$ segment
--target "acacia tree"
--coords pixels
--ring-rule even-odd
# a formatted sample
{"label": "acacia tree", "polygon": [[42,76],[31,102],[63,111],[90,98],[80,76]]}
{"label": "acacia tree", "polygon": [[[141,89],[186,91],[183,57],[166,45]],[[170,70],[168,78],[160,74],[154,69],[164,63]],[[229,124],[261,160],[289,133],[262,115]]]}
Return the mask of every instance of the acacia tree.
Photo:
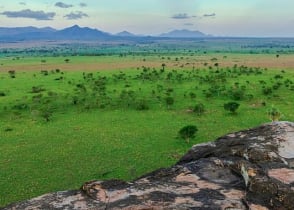
{"label": "acacia tree", "polygon": [[166,65],[164,62],[161,66],[162,66],[162,72],[164,72]]}
{"label": "acacia tree", "polygon": [[196,126],[192,125],[187,125],[180,129],[178,133],[179,137],[183,139],[188,143],[190,142],[190,139],[195,137],[195,134],[198,130]]}

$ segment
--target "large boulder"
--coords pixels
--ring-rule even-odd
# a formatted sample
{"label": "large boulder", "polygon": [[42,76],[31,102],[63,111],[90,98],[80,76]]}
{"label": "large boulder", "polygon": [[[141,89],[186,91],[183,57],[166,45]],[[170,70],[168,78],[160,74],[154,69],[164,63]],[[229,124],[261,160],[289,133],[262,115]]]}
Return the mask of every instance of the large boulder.
{"label": "large boulder", "polygon": [[226,135],[212,142],[193,146],[174,166],[164,169],[160,169],[130,182],[125,182],[120,180],[98,181],[91,181],[84,184],[80,190],[58,192],[48,194],[29,200],[7,206],[4,210],[13,209],[138,209],[256,209],[262,210],[267,209],[294,209],[294,123],[286,122],[275,122],[255,128]]}

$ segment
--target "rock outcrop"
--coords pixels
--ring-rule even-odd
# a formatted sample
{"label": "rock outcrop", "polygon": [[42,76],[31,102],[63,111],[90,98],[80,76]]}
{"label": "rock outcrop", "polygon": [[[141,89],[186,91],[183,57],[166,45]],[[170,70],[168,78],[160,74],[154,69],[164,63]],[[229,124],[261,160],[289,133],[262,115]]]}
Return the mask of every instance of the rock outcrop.
{"label": "rock outcrop", "polygon": [[48,194],[26,201],[10,205],[4,208],[5,210],[12,209],[130,209],[233,209],[256,209],[260,210],[271,209],[294,209],[294,123],[286,122],[275,122],[277,123],[266,124],[259,127],[226,135],[212,142],[193,146],[189,152],[181,158],[177,164],[169,168],[160,169],[131,182],[126,182],[118,180],[100,181],[91,181],[84,184],[80,190],[58,192]]}

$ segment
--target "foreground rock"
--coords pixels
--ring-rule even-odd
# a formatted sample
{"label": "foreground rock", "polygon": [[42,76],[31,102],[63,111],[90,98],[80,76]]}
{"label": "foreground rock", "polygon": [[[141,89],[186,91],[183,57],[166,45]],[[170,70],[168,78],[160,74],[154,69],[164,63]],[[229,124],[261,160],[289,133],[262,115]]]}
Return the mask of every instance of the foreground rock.
{"label": "foreground rock", "polygon": [[165,169],[160,169],[144,176],[132,182],[126,182],[117,180],[105,181],[91,181],[84,184],[80,190],[59,192],[48,194],[23,202],[11,205],[3,209],[130,209],[233,209],[294,209],[294,123],[286,122],[279,122],[261,126],[256,128],[227,135],[207,144],[196,145],[185,155],[179,161],[175,166]]}

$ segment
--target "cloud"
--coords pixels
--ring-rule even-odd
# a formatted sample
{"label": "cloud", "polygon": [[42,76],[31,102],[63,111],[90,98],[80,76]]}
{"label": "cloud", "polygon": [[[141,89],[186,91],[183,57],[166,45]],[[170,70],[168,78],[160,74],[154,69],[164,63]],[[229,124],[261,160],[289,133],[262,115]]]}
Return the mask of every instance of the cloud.
{"label": "cloud", "polygon": [[187,19],[192,18],[186,13],[178,13],[180,14],[176,14],[171,17],[171,18],[176,19]]}
{"label": "cloud", "polygon": [[193,26],[195,24],[191,23],[186,23],[183,25],[188,26]]}
{"label": "cloud", "polygon": [[29,18],[39,20],[51,20],[55,17],[56,13],[52,12],[45,13],[44,11],[33,11],[29,9],[24,9],[26,10],[16,11],[5,11],[1,13],[0,14],[10,18]]}
{"label": "cloud", "polygon": [[69,20],[73,20],[80,19],[84,17],[89,17],[87,14],[80,11],[75,11],[77,12],[71,12],[71,13],[64,16],[65,18]]}
{"label": "cloud", "polygon": [[88,5],[85,3],[80,3],[79,6],[82,7],[86,7]]}
{"label": "cloud", "polygon": [[26,2],[19,2],[20,5],[26,5]]}
{"label": "cloud", "polygon": [[66,4],[62,2],[58,2],[54,5],[57,7],[64,8],[69,8],[74,6],[70,4]]}
{"label": "cloud", "polygon": [[203,17],[215,17],[217,15],[214,13],[210,14],[204,14]]}

